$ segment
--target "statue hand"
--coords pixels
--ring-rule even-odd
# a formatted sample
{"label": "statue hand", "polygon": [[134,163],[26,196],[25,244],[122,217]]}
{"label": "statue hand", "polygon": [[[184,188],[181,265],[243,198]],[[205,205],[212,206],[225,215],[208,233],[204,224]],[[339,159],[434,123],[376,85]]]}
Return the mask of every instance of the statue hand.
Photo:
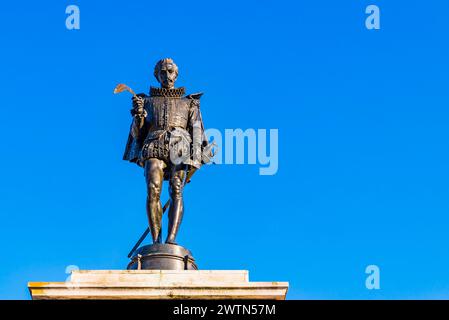
{"label": "statue hand", "polygon": [[133,102],[133,109],[131,110],[131,114],[134,116],[144,117],[146,114],[144,107],[144,99],[141,97],[137,96],[133,96],[132,100]]}

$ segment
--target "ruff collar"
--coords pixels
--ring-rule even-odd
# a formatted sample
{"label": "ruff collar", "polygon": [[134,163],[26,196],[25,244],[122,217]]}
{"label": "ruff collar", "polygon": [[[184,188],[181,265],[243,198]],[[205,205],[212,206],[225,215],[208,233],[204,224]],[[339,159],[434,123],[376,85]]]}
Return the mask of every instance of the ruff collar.
{"label": "ruff collar", "polygon": [[155,97],[165,97],[180,98],[184,96],[185,94],[185,88],[183,87],[176,88],[170,89],[164,88],[150,87],[150,96]]}

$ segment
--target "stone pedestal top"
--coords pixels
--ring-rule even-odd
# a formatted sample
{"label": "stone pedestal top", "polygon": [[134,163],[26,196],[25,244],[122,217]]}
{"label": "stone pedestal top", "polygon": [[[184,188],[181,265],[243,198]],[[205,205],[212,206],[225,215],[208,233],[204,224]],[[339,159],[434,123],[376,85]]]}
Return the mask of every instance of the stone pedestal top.
{"label": "stone pedestal top", "polygon": [[113,270],[76,270],[71,273],[70,281],[64,282],[30,282],[28,286],[33,299],[273,299],[280,300],[285,299],[288,288],[288,282],[249,282],[248,271],[244,270]]}

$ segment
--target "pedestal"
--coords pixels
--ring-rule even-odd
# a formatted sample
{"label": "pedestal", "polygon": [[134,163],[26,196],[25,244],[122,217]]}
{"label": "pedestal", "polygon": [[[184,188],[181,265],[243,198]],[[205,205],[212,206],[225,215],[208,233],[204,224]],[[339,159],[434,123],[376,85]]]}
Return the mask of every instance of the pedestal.
{"label": "pedestal", "polygon": [[139,248],[135,251],[127,268],[129,270],[198,270],[193,257],[190,251],[183,247],[178,245],[168,244],[154,244],[148,245]]}
{"label": "pedestal", "polygon": [[273,299],[280,300],[285,299],[288,288],[288,282],[249,282],[248,271],[242,270],[104,270],[77,270],[72,272],[70,281],[64,282],[30,282],[28,286],[33,299]]}

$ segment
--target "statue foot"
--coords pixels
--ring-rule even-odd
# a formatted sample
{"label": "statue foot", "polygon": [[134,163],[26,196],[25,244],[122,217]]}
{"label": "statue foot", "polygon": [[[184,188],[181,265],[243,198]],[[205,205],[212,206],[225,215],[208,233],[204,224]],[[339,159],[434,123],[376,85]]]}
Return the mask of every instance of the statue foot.
{"label": "statue foot", "polygon": [[170,239],[167,239],[165,243],[168,244],[177,245],[177,244],[174,240]]}

